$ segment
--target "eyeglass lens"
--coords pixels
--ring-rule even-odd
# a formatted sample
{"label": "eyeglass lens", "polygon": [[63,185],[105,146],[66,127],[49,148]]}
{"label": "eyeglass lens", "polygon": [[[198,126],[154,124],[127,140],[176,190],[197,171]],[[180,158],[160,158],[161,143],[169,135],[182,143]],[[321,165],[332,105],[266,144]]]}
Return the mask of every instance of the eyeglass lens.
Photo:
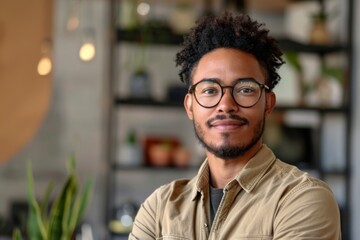
{"label": "eyeglass lens", "polygon": [[249,80],[243,80],[239,81],[233,86],[221,86],[218,82],[214,81],[207,80],[199,82],[195,87],[194,91],[195,97],[199,104],[205,107],[213,107],[217,105],[220,101],[222,97],[225,93],[223,88],[231,88],[231,92],[233,97],[237,104],[243,107],[250,107],[256,104],[260,97],[262,92],[262,88],[260,84],[250,78]]}

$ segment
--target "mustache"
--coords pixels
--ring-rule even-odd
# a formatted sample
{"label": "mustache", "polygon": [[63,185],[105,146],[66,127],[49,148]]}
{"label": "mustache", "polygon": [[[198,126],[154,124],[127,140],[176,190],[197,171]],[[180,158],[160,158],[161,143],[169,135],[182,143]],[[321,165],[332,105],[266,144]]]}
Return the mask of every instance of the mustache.
{"label": "mustache", "polygon": [[232,114],[228,114],[226,115],[217,115],[214,117],[209,119],[206,123],[207,127],[211,127],[213,122],[217,120],[227,120],[225,119],[237,120],[243,122],[244,124],[248,124],[250,122],[247,119],[241,116]]}

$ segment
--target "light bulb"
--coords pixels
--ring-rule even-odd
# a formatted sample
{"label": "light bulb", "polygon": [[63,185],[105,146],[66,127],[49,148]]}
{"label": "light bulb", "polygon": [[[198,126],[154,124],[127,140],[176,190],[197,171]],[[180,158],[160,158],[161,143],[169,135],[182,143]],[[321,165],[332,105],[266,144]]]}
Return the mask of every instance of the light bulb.
{"label": "light bulb", "polygon": [[90,61],[95,57],[96,51],[94,44],[91,42],[85,42],[81,47],[79,53],[81,60],[86,61],[84,62]]}
{"label": "light bulb", "polygon": [[46,76],[47,75],[51,72],[52,68],[52,63],[50,58],[46,56],[42,56],[40,60],[37,67],[38,74],[42,76]]}

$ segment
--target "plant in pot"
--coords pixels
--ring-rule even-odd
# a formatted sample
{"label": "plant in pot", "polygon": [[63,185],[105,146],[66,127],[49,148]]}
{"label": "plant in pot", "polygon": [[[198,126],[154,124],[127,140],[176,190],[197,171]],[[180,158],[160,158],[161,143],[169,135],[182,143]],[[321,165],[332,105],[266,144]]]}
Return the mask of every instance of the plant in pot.
{"label": "plant in pot", "polygon": [[299,92],[299,99],[298,104],[299,106],[303,106],[304,105],[306,92],[308,88],[305,82],[304,78],[304,74],[303,67],[300,61],[299,53],[297,52],[287,51],[289,52],[285,52],[285,56],[287,63],[292,66],[295,71],[297,75],[297,88]]}
{"label": "plant in pot", "polygon": [[325,13],[321,12],[320,13],[313,15],[313,21],[310,32],[310,42],[314,44],[326,44],[330,43],[330,34],[327,28],[327,16]]}
{"label": "plant in pot", "polygon": [[335,19],[335,18],[338,14],[339,13],[338,8],[328,9],[326,12],[324,8],[322,8],[317,12],[313,14],[312,15],[312,23],[309,34],[310,39],[310,43],[320,45],[333,43],[333,37],[330,32],[328,27],[330,23],[331,20]]}
{"label": "plant in pot", "polygon": [[[32,171],[31,163],[29,160],[27,167],[28,200],[29,210],[27,220],[26,235],[27,235],[25,239],[34,240],[67,240],[72,239],[76,226],[78,225],[84,213],[91,194],[92,186],[92,182],[89,178],[86,183],[82,192],[79,195],[79,186],[75,168],[76,163],[74,155],[68,159],[68,163],[69,175],[59,195],[55,197],[53,204],[50,204],[50,199],[53,188],[53,184],[49,183],[44,195],[43,201],[39,202],[36,200],[34,188],[34,181]],[[20,229],[16,228],[13,232],[13,240],[19,240],[23,239]]]}

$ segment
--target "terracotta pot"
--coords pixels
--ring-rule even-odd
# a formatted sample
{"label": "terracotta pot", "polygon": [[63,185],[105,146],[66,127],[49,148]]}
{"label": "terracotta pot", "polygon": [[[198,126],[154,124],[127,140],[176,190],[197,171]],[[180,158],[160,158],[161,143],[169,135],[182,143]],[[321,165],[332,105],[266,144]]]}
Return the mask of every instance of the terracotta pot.
{"label": "terracotta pot", "polygon": [[172,154],[173,156],[173,164],[177,167],[181,167],[181,168],[190,166],[189,165],[190,159],[190,154],[189,150],[183,147],[178,147],[175,149],[174,150]]}
{"label": "terracotta pot", "polygon": [[167,166],[171,164],[171,148],[167,145],[163,144],[159,143],[161,144],[156,144],[151,146],[149,150],[150,164],[154,166]]}

